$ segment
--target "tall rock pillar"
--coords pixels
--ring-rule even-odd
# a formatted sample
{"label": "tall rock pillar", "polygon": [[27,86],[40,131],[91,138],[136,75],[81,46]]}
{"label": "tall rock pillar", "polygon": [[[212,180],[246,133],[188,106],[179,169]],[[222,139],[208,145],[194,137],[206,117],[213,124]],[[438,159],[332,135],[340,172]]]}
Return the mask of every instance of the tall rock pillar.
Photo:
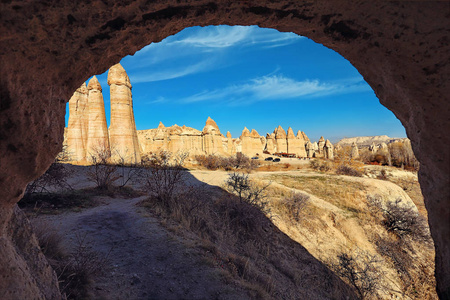
{"label": "tall rock pillar", "polygon": [[95,75],[89,82],[87,87],[88,91],[89,128],[87,141],[86,154],[88,160],[92,161],[93,156],[97,159],[107,158],[110,151],[108,135],[104,104],[101,85]]}
{"label": "tall rock pillar", "polygon": [[75,92],[69,101],[69,118],[66,138],[67,148],[67,152],[71,161],[84,161],[86,157],[86,151],[88,131],[88,92],[86,83],[83,83]]}
{"label": "tall rock pillar", "polygon": [[110,86],[111,120],[109,130],[109,138],[111,150],[111,157],[113,162],[122,162],[128,164],[140,163],[141,159],[140,149],[134,117],[133,108],[131,88],[132,88],[129,77],[124,69],[120,64],[116,64],[109,69],[107,82]]}

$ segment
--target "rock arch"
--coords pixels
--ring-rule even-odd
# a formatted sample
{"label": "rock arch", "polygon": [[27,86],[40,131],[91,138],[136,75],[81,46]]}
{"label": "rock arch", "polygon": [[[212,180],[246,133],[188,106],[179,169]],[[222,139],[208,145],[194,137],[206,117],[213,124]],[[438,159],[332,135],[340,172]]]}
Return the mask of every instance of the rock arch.
{"label": "rock arch", "polygon": [[450,106],[448,100],[450,71],[449,52],[450,6],[448,2],[431,1],[391,2],[363,0],[357,2],[317,1],[231,1],[219,0],[213,1],[171,0],[162,2],[94,0],[76,3],[61,1],[3,1],[1,5],[0,90],[0,253],[1,289],[9,288],[22,295],[45,291],[38,277],[13,248],[11,226],[6,226],[12,217],[14,204],[19,200],[27,183],[45,171],[61,147],[64,123],[65,105],[73,92],[93,72],[102,73],[126,55],[133,53],[149,43],[158,41],[187,27],[197,25],[257,25],[300,34],[339,52],[355,66],[374,90],[383,105],[392,110],[404,125],[416,154],[421,163],[420,180],[425,199],[436,249],[436,274],[440,298],[450,298],[450,202],[450,137],[443,132],[450,127]]}

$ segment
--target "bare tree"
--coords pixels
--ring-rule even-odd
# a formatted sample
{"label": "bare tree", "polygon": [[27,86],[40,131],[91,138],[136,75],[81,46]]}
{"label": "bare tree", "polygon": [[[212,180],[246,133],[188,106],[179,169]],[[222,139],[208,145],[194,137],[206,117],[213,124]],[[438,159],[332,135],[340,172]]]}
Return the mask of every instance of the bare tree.
{"label": "bare tree", "polygon": [[380,261],[377,260],[375,256],[373,256],[366,252],[358,251],[356,255],[353,255],[342,252],[337,256],[338,262],[331,265],[332,268],[336,273],[339,276],[349,283],[354,288],[361,299],[367,298],[375,293],[380,284],[381,277],[377,269],[378,269]]}
{"label": "bare tree", "polygon": [[96,184],[97,188],[104,189],[108,189],[113,186],[114,182],[120,178],[117,173],[117,165],[111,164],[110,161],[111,156],[111,152],[110,148],[103,143],[99,143],[89,154],[89,158],[92,164],[87,174],[88,179],[92,181]]}
{"label": "bare tree", "polygon": [[311,197],[305,194],[293,192],[290,196],[286,197],[283,199],[283,203],[289,213],[289,217],[293,220],[297,222],[299,222],[301,218],[301,215],[303,211],[307,205]]}
{"label": "bare tree", "polygon": [[229,192],[233,193],[239,197],[240,202],[245,202],[253,206],[258,208],[265,213],[269,215],[270,211],[267,199],[266,190],[270,184],[270,183],[261,187],[258,187],[253,183],[251,181],[248,174],[234,172],[229,174],[229,176],[226,182],[226,186]]}
{"label": "bare tree", "polygon": [[184,161],[187,157],[187,153],[180,153],[174,156],[173,156],[171,152],[166,151],[162,151],[151,156],[146,163],[147,172],[144,181],[145,189],[151,194],[152,198],[169,208],[171,207],[170,202],[173,201],[175,193],[184,185],[185,179],[185,172],[183,166]]}

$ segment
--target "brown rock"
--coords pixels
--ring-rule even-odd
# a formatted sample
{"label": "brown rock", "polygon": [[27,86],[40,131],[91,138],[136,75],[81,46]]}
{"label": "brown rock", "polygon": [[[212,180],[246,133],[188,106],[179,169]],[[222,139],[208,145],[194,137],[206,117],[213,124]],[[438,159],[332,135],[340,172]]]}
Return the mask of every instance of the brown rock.
{"label": "brown rock", "polygon": [[[102,72],[125,56],[133,53],[152,42],[156,42],[189,26],[220,24],[258,25],[306,36],[338,52],[357,68],[374,91],[382,104],[395,113],[405,127],[416,155],[421,163],[419,178],[424,195],[436,251],[437,288],[442,299],[450,298],[450,204],[450,187],[448,178],[450,173],[450,137],[444,133],[450,126],[448,115],[449,63],[447,59],[450,48],[444,33],[448,18],[448,1],[411,1],[406,5],[392,1],[317,1],[237,2],[228,1],[200,2],[149,2],[138,4],[125,2],[121,5],[107,5],[97,0],[76,7],[68,1],[49,6],[46,2],[25,0],[18,5],[15,1],[2,1],[0,76],[0,137],[0,167],[3,171],[0,178],[0,193],[2,197],[0,212],[0,239],[5,239],[5,227],[11,215],[13,205],[19,200],[27,183],[44,172],[53,161],[62,146],[65,109],[62,99],[69,99],[73,92],[90,74]],[[2,283],[9,287],[23,286],[22,291],[15,293],[17,299],[28,299],[33,286],[12,276],[2,278]],[[0,245],[0,253],[6,253],[8,242]],[[317,286],[324,294],[330,288]],[[10,260],[9,265],[15,267],[16,260]],[[166,11],[176,12],[167,17]],[[45,16],[40,19],[29,16]],[[395,22],[390,22],[395,14]]]}

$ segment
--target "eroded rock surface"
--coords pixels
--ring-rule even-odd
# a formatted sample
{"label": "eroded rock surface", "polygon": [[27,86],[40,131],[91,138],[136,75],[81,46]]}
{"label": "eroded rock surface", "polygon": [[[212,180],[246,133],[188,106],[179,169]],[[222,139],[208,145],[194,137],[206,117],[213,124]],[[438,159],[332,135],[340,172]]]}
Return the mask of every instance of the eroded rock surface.
{"label": "eroded rock surface", "polygon": [[[20,198],[27,183],[44,172],[61,148],[63,136],[65,104],[75,90],[93,73],[100,74],[119,61],[123,56],[133,53],[151,42],[156,42],[189,26],[218,24],[239,25],[258,25],[296,33],[310,38],[340,53],[354,65],[374,90],[381,103],[394,112],[404,125],[421,166],[419,176],[428,211],[432,235],[435,240],[437,289],[442,298],[450,298],[450,201],[450,136],[445,132],[450,126],[449,83],[450,71],[448,54],[450,50],[449,33],[450,3],[445,1],[386,2],[365,0],[356,2],[318,1],[248,1],[244,2],[224,1],[179,1],[151,2],[145,1],[123,2],[94,0],[88,3],[64,2],[9,1],[1,3],[0,92],[0,168],[2,172],[0,176],[0,235],[3,242],[0,247],[0,253],[9,253],[12,249],[10,237],[6,233],[6,226],[12,215],[13,206]],[[4,288],[24,287],[18,298],[24,298],[38,288],[38,284],[25,282],[22,277],[13,276],[2,279]],[[10,258],[7,269],[18,267],[23,257]]]}

